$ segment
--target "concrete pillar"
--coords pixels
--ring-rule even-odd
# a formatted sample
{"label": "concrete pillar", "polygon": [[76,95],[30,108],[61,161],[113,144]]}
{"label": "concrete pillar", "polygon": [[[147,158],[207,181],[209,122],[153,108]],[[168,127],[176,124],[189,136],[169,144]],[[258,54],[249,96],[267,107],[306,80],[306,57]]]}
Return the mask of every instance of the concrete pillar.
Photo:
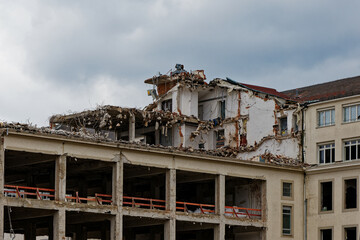
{"label": "concrete pillar", "polygon": [[176,236],[176,171],[175,169],[171,169],[166,171],[166,208],[170,213],[170,218],[164,225],[164,238],[168,240],[175,240]]}
{"label": "concrete pillar", "polygon": [[123,238],[123,223],[122,219],[123,217],[121,213],[117,213],[113,218],[111,218],[110,230],[110,234],[111,240],[122,240]]}
{"label": "concrete pillar", "polygon": [[58,156],[56,160],[55,175],[55,200],[60,201],[65,201],[66,189],[66,155],[60,155],[62,156]]}
{"label": "concrete pillar", "polygon": [[134,115],[130,113],[129,124],[129,141],[132,142],[135,140],[135,115]]}
{"label": "concrete pillar", "polygon": [[54,240],[63,240],[65,239],[66,229],[66,213],[65,208],[61,208],[63,209],[59,209],[54,215],[53,220],[53,232]]}
{"label": "concrete pillar", "polygon": [[123,199],[123,162],[120,154],[120,157],[117,157],[116,162],[113,167],[112,176],[112,198],[113,204],[119,207],[119,209],[122,205]]}
{"label": "concrete pillar", "polygon": [[221,223],[215,226],[214,231],[214,239],[217,240],[224,240],[225,238],[225,224],[226,223],[222,222]]}
{"label": "concrete pillar", "polygon": [[215,188],[215,199],[216,213],[220,215],[221,217],[224,216],[225,210],[225,176],[223,175],[219,175],[216,177]]}
{"label": "concrete pillar", "polygon": [[169,220],[165,222],[164,227],[164,239],[169,240],[175,240],[176,238],[176,219],[174,218],[170,218]]}

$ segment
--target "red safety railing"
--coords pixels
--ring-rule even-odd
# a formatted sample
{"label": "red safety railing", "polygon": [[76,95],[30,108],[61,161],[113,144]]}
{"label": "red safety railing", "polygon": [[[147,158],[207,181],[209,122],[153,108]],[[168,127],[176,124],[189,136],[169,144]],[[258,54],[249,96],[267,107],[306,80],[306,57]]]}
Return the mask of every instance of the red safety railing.
{"label": "red safety railing", "polygon": [[155,209],[160,209],[165,210],[166,208],[166,202],[165,200],[153,199],[136,197],[132,197],[124,196],[123,199],[123,206],[127,206],[140,208]]}
{"label": "red safety railing", "polygon": [[[214,214],[215,212],[215,205],[205,204],[201,204],[185,202],[176,202],[176,210],[190,213],[195,213],[210,214]],[[193,209],[195,210],[192,210]]]}
{"label": "red safety railing", "polygon": [[73,201],[77,203],[89,203],[94,202],[95,204],[104,205],[104,204],[111,205],[112,203],[112,195],[102,194],[95,193],[95,196],[93,197],[87,197],[87,198],[79,196],[78,192],[75,192],[75,196],[71,195],[72,194],[67,194],[65,198],[68,200]]}
{"label": "red safety railing", "polygon": [[55,194],[55,189],[40,188],[28,187],[24,186],[4,185],[5,189],[4,190],[4,195],[11,197],[28,198],[35,198],[41,200],[53,200],[55,197],[54,192]]}
{"label": "red safety railing", "polygon": [[230,216],[240,218],[246,217],[251,218],[261,218],[261,209],[244,208],[240,207],[232,206],[225,206],[225,214],[226,216]]}

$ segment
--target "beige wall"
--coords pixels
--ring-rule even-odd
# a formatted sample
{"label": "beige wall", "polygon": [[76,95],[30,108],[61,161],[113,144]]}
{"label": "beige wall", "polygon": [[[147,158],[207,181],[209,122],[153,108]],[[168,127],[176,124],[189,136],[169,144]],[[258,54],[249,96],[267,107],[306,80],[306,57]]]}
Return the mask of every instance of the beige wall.
{"label": "beige wall", "polygon": [[[348,123],[343,123],[343,106],[349,104],[356,103],[360,103],[360,96],[356,96],[354,97],[344,98],[310,105],[305,114],[305,143],[304,149],[306,153],[305,157],[305,161],[310,164],[318,164],[318,153],[317,144],[322,143],[331,142],[335,142],[335,161],[341,161],[344,159],[343,154],[343,140],[351,138],[360,138],[360,121]],[[317,111],[326,108],[335,108],[335,125],[331,126],[318,127],[318,120]]]}
{"label": "beige wall", "polygon": [[[359,178],[360,162],[352,161],[354,162],[341,163],[342,166],[323,165],[314,169],[309,170],[307,173],[307,181],[306,194],[308,201],[308,216],[307,221],[308,235],[308,239],[318,239],[320,228],[331,227],[333,228],[333,240],[344,239],[343,234],[343,226],[360,224],[359,202],[359,198],[358,196],[357,203],[358,208],[353,210],[344,210],[344,179],[351,178]],[[333,211],[329,213],[320,213],[320,182],[325,180],[333,180]],[[358,179],[357,185],[359,185],[359,181]]]}

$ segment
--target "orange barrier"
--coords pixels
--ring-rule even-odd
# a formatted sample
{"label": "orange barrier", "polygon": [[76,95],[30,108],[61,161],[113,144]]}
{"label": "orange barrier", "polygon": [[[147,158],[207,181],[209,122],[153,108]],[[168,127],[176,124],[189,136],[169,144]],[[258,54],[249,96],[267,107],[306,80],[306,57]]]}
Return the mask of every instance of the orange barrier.
{"label": "orange barrier", "polygon": [[[215,212],[215,205],[206,204],[202,204],[183,202],[176,202],[176,210],[180,210],[186,212],[197,213],[210,214],[214,214]],[[189,210],[188,206],[189,206],[197,207],[198,208],[194,211]],[[197,211],[198,209],[198,213]],[[178,206],[179,205],[181,206]]]}
{"label": "orange barrier", "polygon": [[[66,196],[65,198],[69,200],[75,200],[76,203],[83,203],[83,201],[86,201],[86,203],[93,202],[100,205],[103,205],[104,203],[110,205],[112,204],[112,195],[102,194],[95,193],[95,197],[90,197],[85,198],[83,197],[79,197],[79,196],[78,192],[75,192],[75,196],[69,195],[71,196],[67,195]],[[109,198],[107,199],[102,199],[104,198]]]}
{"label": "orange barrier", "polygon": [[261,209],[242,208],[241,207],[231,206],[225,206],[225,215],[230,215],[238,218],[245,217],[251,218],[254,217],[261,217]]}
{"label": "orange barrier", "polygon": [[4,194],[8,196],[14,195],[14,197],[25,198],[29,196],[40,200],[50,200],[55,198],[55,194],[54,196],[55,191],[54,189],[40,188],[28,187],[24,186],[4,185],[5,189],[4,190]]}
{"label": "orange barrier", "polygon": [[156,209],[161,209],[165,210],[166,208],[166,201],[164,200],[154,199],[135,197],[130,197],[124,196],[123,199],[123,206],[128,206],[141,208]]}

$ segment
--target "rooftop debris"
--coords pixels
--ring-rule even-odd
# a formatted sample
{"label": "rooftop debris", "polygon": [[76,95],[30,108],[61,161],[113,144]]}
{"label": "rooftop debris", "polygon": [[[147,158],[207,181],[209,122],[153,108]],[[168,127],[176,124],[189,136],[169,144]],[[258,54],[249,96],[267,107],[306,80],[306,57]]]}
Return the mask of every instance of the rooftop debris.
{"label": "rooftop debris", "polygon": [[[213,150],[194,149],[190,147],[184,148],[169,147],[158,145],[152,145],[141,143],[130,143],[129,141],[117,140],[113,140],[107,137],[106,134],[101,133],[92,133],[85,131],[75,131],[57,130],[52,128],[46,127],[37,128],[37,127],[30,124],[14,123],[0,122],[0,133],[7,135],[11,131],[34,134],[61,136],[63,137],[79,139],[87,141],[96,142],[113,143],[119,145],[123,145],[141,149],[149,149],[160,150],[168,152],[188,153],[189,154],[203,156],[209,156],[226,157],[236,159],[237,155],[239,152],[238,150],[226,146]],[[279,156],[268,155],[264,155],[265,162],[274,165],[289,166],[300,167],[305,165],[297,161]],[[243,161],[241,158],[239,161]]]}

